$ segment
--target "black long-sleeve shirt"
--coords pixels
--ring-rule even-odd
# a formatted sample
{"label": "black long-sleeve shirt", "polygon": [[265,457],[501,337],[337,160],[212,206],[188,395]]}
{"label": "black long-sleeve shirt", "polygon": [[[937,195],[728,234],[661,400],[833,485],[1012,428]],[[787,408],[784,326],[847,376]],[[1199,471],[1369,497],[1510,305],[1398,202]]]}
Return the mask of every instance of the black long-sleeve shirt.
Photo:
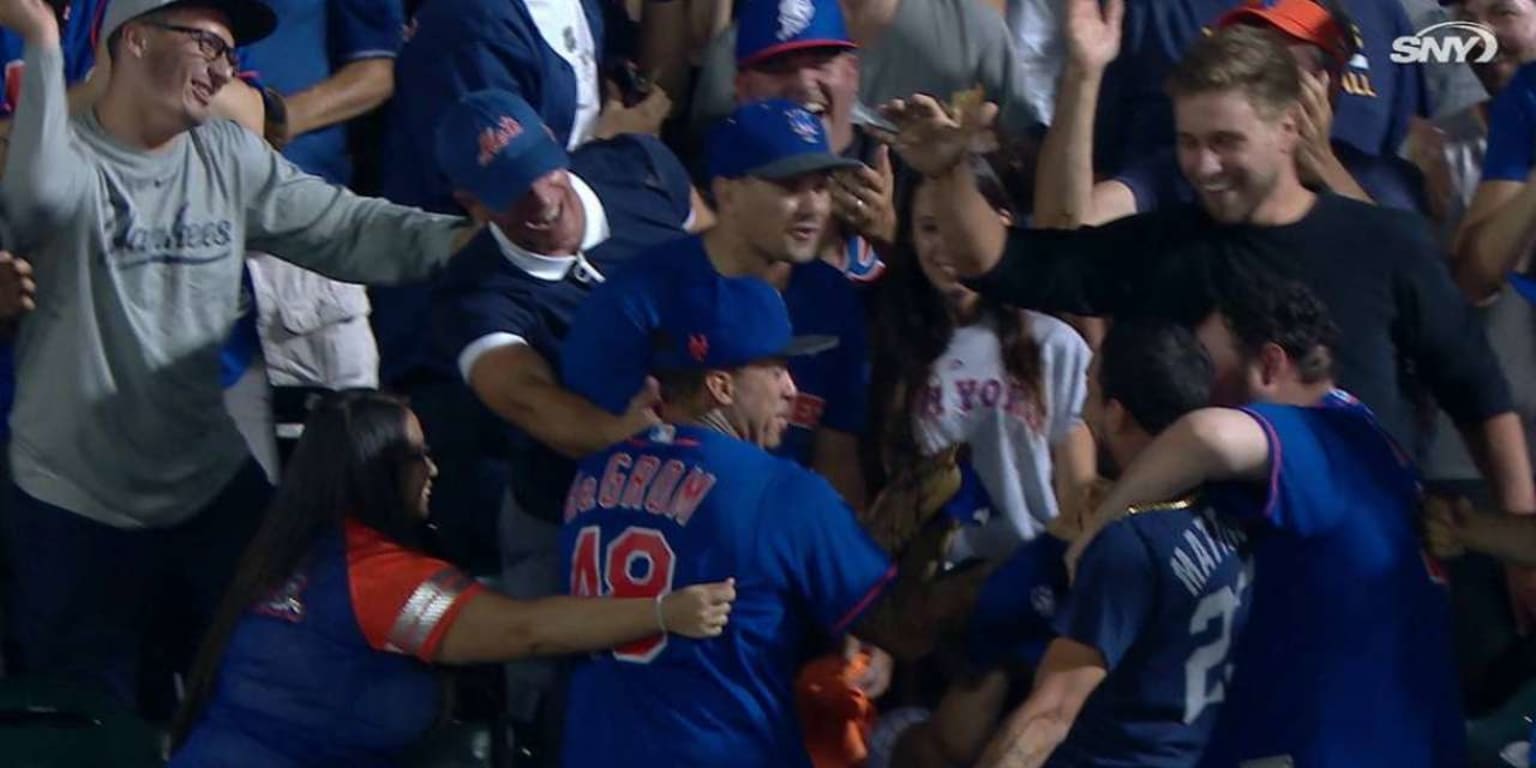
{"label": "black long-sleeve shirt", "polygon": [[1217,259],[1251,258],[1310,287],[1330,311],[1341,335],[1335,354],[1338,382],[1371,407],[1382,425],[1406,448],[1419,446],[1415,409],[1404,385],[1405,363],[1457,423],[1476,423],[1512,409],[1508,386],[1473,308],[1456,289],[1434,240],[1419,217],[1324,193],[1302,219],[1286,226],[1224,225],[1212,221],[1198,205],[1184,205],[1120,219],[1103,226],[1069,230],[1012,230],[1002,260],[991,272],[967,282],[981,294],[1011,304],[1045,311],[1118,316],[1149,314],[1194,325],[1210,308],[1207,269]]}

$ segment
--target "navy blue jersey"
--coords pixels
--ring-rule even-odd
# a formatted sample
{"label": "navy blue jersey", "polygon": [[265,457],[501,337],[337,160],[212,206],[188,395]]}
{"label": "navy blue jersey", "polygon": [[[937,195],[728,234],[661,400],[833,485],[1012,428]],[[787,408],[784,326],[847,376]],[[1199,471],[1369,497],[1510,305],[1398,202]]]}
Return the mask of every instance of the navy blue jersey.
{"label": "navy blue jersey", "polygon": [[1087,547],[1080,560],[1072,592],[1056,626],[1061,635],[1100,651],[1110,674],[1086,702],[1069,735],[1053,755],[1051,765],[1138,766],[1192,766],[1210,736],[1232,672],[1231,648],[1244,629],[1250,604],[1250,580],[1245,537],[1241,531],[1210,508],[1182,502],[1169,508],[1145,511],[1108,524]]}
{"label": "navy blue jersey", "polygon": [[852,512],[822,478],[752,445],[706,428],[664,425],[582,461],[567,500],[560,549],[573,596],[647,597],[690,585],[735,577],[738,596],[725,635],[708,641],[661,635],[592,656],[576,668],[571,679],[563,758],[566,766],[717,766],[792,768],[810,765],[795,713],[792,684],[807,643],[820,635],[841,633],[873,602],[895,571],[883,553],[858,525]]}
{"label": "navy blue jersey", "polygon": [[[1223,14],[1238,5],[1238,0],[1127,0],[1121,55],[1107,68],[1096,123],[1095,168],[1113,175],[1135,160],[1174,144],[1173,108],[1163,88],[1165,78],[1188,47]],[[1427,93],[1421,66],[1391,62],[1392,40],[1415,32],[1399,0],[1343,0],[1342,4],[1355,23],[1354,35],[1362,50],[1344,70],[1341,95],[1334,111],[1332,137],[1373,156],[1396,155],[1413,116],[1427,114]]]}
{"label": "navy blue jersey", "polygon": [[[601,286],[579,310],[561,352],[561,373],[565,386],[611,412],[621,413],[651,370],[650,337],[668,306],[679,275],[702,271],[716,274],[699,237],[669,243],[646,255]],[[830,351],[790,361],[790,370],[799,393],[783,443],[774,453],[809,463],[815,429],[825,427],[855,434],[862,432],[867,414],[867,363],[863,308],[855,289],[836,268],[819,261],[795,266],[783,294],[796,335],[828,335],[838,337],[839,345]]]}
{"label": "navy blue jersey", "polygon": [[[394,59],[401,43],[404,15],[401,0],[266,0],[282,21],[271,36],[244,48],[242,62],[265,85],[289,97],[329,78],[336,71],[353,62],[379,58]],[[351,167],[344,124],[338,124],[301,134],[285,146],[283,155],[303,170],[337,184],[350,183]]]}
{"label": "navy blue jersey", "polygon": [[[690,213],[690,187],[681,163],[652,137],[626,136],[583,146],[572,155],[572,172],[597,198],[604,223],[597,223],[595,210],[589,211],[589,239],[598,243],[584,251],[585,266],[577,268],[573,257],[555,258],[526,254],[508,255],[489,229],[479,234],[447,267],[432,290],[430,369],[441,378],[461,380],[460,356],[472,343],[496,334],[514,337],[529,345],[558,370],[561,342],[578,307],[604,278],[615,274],[648,247],[685,236],[683,226]],[[554,520],[573,471],[572,463],[522,433],[512,430],[514,486],[524,510]],[[413,337],[420,336],[418,317],[411,326]]]}
{"label": "navy blue jersey", "polygon": [[1334,393],[1319,407],[1256,405],[1244,409],[1266,429],[1273,468],[1266,494],[1243,505],[1265,529],[1254,535],[1254,608],[1247,630],[1236,646],[1236,671],[1203,765],[1227,768],[1249,759],[1288,757],[1298,766],[1381,766],[1438,768],[1466,763],[1465,740],[1450,634],[1448,598],[1440,568],[1422,552],[1416,530],[1419,487],[1412,466],[1376,425],[1367,408],[1342,393]]}
{"label": "navy blue jersey", "polygon": [[968,663],[979,670],[1017,663],[1036,666],[1056,633],[1053,624],[1060,606],[1067,596],[1068,580],[1064,559],[1068,545],[1050,534],[1044,534],[1022,544],[983,582],[967,629],[966,646]]}

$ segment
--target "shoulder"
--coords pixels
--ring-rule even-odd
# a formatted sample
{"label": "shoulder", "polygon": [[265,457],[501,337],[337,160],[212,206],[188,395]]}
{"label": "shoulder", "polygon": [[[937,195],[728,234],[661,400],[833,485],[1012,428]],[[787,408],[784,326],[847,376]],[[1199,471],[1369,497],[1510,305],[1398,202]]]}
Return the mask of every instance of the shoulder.
{"label": "shoulder", "polygon": [[589,142],[584,144],[572,153],[570,159],[572,170],[579,176],[590,183],[595,180],[606,180],[611,177],[624,178],[639,168],[655,171],[670,171],[675,166],[680,169],[680,162],[669,148],[655,137],[635,134],[624,134],[614,138]]}
{"label": "shoulder", "polygon": [[1425,218],[1415,212],[1370,204],[1335,194],[1323,194],[1318,197],[1318,213],[1325,230],[1351,231],[1368,238],[1373,245],[1372,252],[1398,262],[1405,256],[1427,256],[1438,258],[1439,247]]}
{"label": "shoulder", "polygon": [[1023,313],[1027,323],[1028,331],[1045,354],[1076,356],[1087,356],[1092,353],[1085,340],[1071,325],[1053,316],[1030,310],[1024,310]]}
{"label": "shoulder", "polygon": [[797,265],[791,281],[786,290],[786,300],[792,295],[796,298],[814,300],[819,308],[830,313],[856,309],[859,305],[855,303],[859,292],[841,270],[819,259],[808,263]]}
{"label": "shoulder", "polygon": [[190,129],[188,135],[195,145],[207,148],[212,157],[206,158],[206,162],[221,163],[231,154],[242,161],[261,160],[276,155],[265,141],[235,121],[224,118],[213,118]]}
{"label": "shoulder", "polygon": [[1084,549],[1079,561],[1079,573],[1104,570],[1114,573],[1125,573],[1145,570],[1151,558],[1147,532],[1142,529],[1147,524],[1141,512],[1124,516],[1105,524]]}

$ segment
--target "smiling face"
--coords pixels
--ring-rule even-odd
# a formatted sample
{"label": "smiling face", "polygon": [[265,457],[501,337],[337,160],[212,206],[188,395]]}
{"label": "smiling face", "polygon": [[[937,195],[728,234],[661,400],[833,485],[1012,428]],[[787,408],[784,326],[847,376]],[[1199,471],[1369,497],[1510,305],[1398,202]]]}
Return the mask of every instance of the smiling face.
{"label": "smiling face", "polygon": [[123,27],[130,59],[137,63],[120,65],[122,69],[135,71],[143,80],[140,99],[183,127],[190,128],[201,124],[210,118],[214,97],[237,74],[232,60],[233,37],[223,14],[206,8],[179,7],[133,20]]}
{"label": "smiling face", "polygon": [[1212,218],[1221,223],[1245,222],[1274,192],[1284,173],[1294,173],[1294,157],[1297,135],[1294,117],[1286,109],[1275,115],[1263,114],[1245,94],[1235,89],[1190,93],[1175,99],[1178,162],[1185,177],[1195,189],[1201,204]]}
{"label": "smiling face", "polygon": [[1491,95],[1504,88],[1520,65],[1536,58],[1536,0],[1462,0],[1458,18],[1490,27],[1498,44],[1498,53],[1490,63],[1477,63],[1474,58],[1470,66]]}
{"label": "smiling face", "polygon": [[829,221],[831,212],[829,174],[823,170],[781,180],[772,180],[749,177],[717,180],[716,190],[722,218],[729,217],[735,229],[750,248],[769,262],[809,263],[818,257],[820,241]]}
{"label": "smiling face", "polygon": [[432,482],[437,475],[437,467],[430,457],[421,425],[415,414],[407,411],[406,417],[406,435],[409,454],[405,460],[406,464],[401,473],[402,488],[405,509],[422,519],[426,519],[429,513]]}
{"label": "smiling face", "polygon": [[799,104],[812,113],[820,116],[833,136],[847,135],[851,131],[853,110],[859,86],[858,60],[854,52],[838,48],[812,48],[780,54],[738,73],[736,85],[738,104],[769,99],[785,99]]}
{"label": "smiling face", "polygon": [[485,213],[487,217],[496,224],[509,239],[520,247],[537,254],[548,255],[573,255],[580,249],[586,226],[586,214],[567,170],[557,169],[537,179],[526,193],[505,211]]}

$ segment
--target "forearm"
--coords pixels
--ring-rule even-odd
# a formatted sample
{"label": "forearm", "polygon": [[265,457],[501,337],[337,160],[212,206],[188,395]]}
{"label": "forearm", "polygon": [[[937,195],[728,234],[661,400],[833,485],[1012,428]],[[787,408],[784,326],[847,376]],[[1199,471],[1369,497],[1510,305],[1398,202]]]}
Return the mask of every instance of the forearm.
{"label": "forearm", "polygon": [[1208,408],[1183,417],[1138,455],[1108,494],[1097,512],[1099,519],[1133,506],[1176,498],[1207,482],[1233,480],[1258,480],[1267,476],[1271,462],[1267,438],[1261,426],[1250,416],[1234,409]]}
{"label": "forearm", "polygon": [[1072,721],[1061,717],[1060,713],[1047,711],[1033,714],[1020,726],[1006,749],[1000,749],[984,757],[980,765],[986,768],[1040,768],[1070,732]]}
{"label": "forearm", "polygon": [[961,277],[973,277],[989,273],[1002,259],[1007,237],[1007,227],[980,191],[969,163],[963,161],[947,172],[930,180],[934,187],[933,199],[938,201],[938,223],[940,231],[949,247],[952,264]]}
{"label": "forearm", "polygon": [[1509,272],[1523,269],[1528,265],[1530,253],[1536,245],[1536,185],[1527,183],[1510,199],[1481,221],[1468,221],[1466,231],[1458,240],[1452,265],[1452,272],[1458,286],[1472,301],[1481,301],[1497,293]]}
{"label": "forearm", "polygon": [[[689,35],[683,33],[689,23],[689,3],[682,0],[670,0],[662,2],[653,0],[644,3],[641,10],[639,65],[641,72],[649,76],[669,94],[686,94],[689,70]],[[684,102],[679,98],[678,105]]]}
{"label": "forearm", "polygon": [[503,386],[492,392],[477,392],[488,407],[499,416],[562,455],[574,459],[585,457],[627,437],[623,418],[600,408],[551,381],[528,383],[515,387]]}
{"label": "forearm", "polygon": [[1467,549],[1483,553],[1510,564],[1529,567],[1536,566],[1536,516],[1520,514],[1474,512],[1458,530],[1457,535],[1462,546]]}
{"label": "forearm", "polygon": [[372,111],[390,98],[394,88],[393,58],[369,58],[350,62],[328,78],[307,89],[286,97],[289,135],[295,137],[311,131],[342,123]]}
{"label": "forearm", "polygon": [[1096,107],[1103,73],[1068,63],[1058,91],[1054,118],[1041,147],[1035,185],[1034,226],[1046,228],[1076,228],[1090,219],[1093,199],[1092,140]]}
{"label": "forearm", "polygon": [[652,599],[618,599],[551,597],[528,601],[516,600],[486,590],[471,598],[444,637],[436,656],[441,663],[466,664],[506,661],[531,656],[554,655],[599,650],[660,633],[656,605]]}
{"label": "forearm", "polygon": [[1519,512],[1536,512],[1536,492],[1521,418],[1515,412],[1504,412],[1481,422],[1457,425],[1468,451],[1489,485],[1495,501],[1501,509]]}

